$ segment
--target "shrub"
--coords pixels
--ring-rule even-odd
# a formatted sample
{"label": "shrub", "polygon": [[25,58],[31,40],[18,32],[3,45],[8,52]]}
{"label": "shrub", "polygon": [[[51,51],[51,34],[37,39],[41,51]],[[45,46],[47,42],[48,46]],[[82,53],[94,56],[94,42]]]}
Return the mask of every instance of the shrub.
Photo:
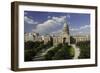
{"label": "shrub", "polygon": [[90,58],[90,42],[88,41],[84,41],[86,42],[81,42],[77,43],[77,45],[80,49],[80,54],[79,58],[82,59],[86,58]]}

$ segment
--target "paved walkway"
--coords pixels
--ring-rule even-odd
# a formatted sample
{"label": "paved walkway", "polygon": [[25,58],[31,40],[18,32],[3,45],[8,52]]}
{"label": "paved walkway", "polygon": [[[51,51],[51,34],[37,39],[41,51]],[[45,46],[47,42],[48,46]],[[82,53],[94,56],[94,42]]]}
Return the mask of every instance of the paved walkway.
{"label": "paved walkway", "polygon": [[[37,60],[44,60],[44,54],[45,56],[48,52],[49,51],[53,49],[55,47],[53,46],[48,49],[46,50],[43,50],[36,55],[36,56],[32,59],[36,61]],[[74,59],[78,59],[78,58],[80,54],[80,48],[78,48],[75,44],[71,44],[72,47],[74,48],[75,54],[73,58]]]}
{"label": "paved walkway", "polygon": [[72,48],[73,47],[75,51],[75,55],[74,55],[73,59],[78,59],[78,58],[80,54],[80,48],[79,48],[74,44],[72,44]]}
{"label": "paved walkway", "polygon": [[44,60],[44,54],[45,56],[48,52],[49,51],[53,49],[55,47],[53,46],[47,49],[48,50],[43,50],[36,55],[33,59],[34,60]]}

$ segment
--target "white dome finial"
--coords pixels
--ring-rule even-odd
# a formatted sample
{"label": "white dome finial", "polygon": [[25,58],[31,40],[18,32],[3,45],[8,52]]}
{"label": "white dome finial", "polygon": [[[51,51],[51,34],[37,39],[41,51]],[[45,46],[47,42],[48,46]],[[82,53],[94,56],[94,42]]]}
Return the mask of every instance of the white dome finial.
{"label": "white dome finial", "polygon": [[64,27],[67,27],[66,21],[64,24]]}

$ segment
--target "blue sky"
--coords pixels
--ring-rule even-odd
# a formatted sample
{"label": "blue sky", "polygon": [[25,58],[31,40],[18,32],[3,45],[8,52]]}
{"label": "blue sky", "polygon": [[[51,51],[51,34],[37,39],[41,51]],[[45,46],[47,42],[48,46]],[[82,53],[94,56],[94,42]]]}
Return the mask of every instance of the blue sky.
{"label": "blue sky", "polygon": [[42,34],[40,35],[49,34],[56,34],[61,32],[63,27],[63,24],[66,22],[69,26],[70,34],[73,35],[82,34],[86,35],[90,33],[90,14],[74,13],[70,13],[54,12],[47,12],[31,11],[24,11],[24,32],[32,32],[32,31]]}

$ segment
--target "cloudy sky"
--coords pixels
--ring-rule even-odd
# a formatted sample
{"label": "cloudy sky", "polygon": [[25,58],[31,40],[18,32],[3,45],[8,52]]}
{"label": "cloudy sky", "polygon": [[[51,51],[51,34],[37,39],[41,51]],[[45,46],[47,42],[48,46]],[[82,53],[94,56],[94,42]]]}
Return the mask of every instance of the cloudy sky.
{"label": "cloudy sky", "polygon": [[82,14],[76,13],[69,13],[53,12],[47,12],[31,11],[24,11],[24,32],[32,32],[32,30],[35,32],[37,32],[41,34],[42,35],[49,34],[53,34],[60,33],[62,31],[63,25],[66,21],[69,26],[70,33],[71,35],[82,34],[89,34],[90,32],[90,14],[84,14],[80,13]]}

